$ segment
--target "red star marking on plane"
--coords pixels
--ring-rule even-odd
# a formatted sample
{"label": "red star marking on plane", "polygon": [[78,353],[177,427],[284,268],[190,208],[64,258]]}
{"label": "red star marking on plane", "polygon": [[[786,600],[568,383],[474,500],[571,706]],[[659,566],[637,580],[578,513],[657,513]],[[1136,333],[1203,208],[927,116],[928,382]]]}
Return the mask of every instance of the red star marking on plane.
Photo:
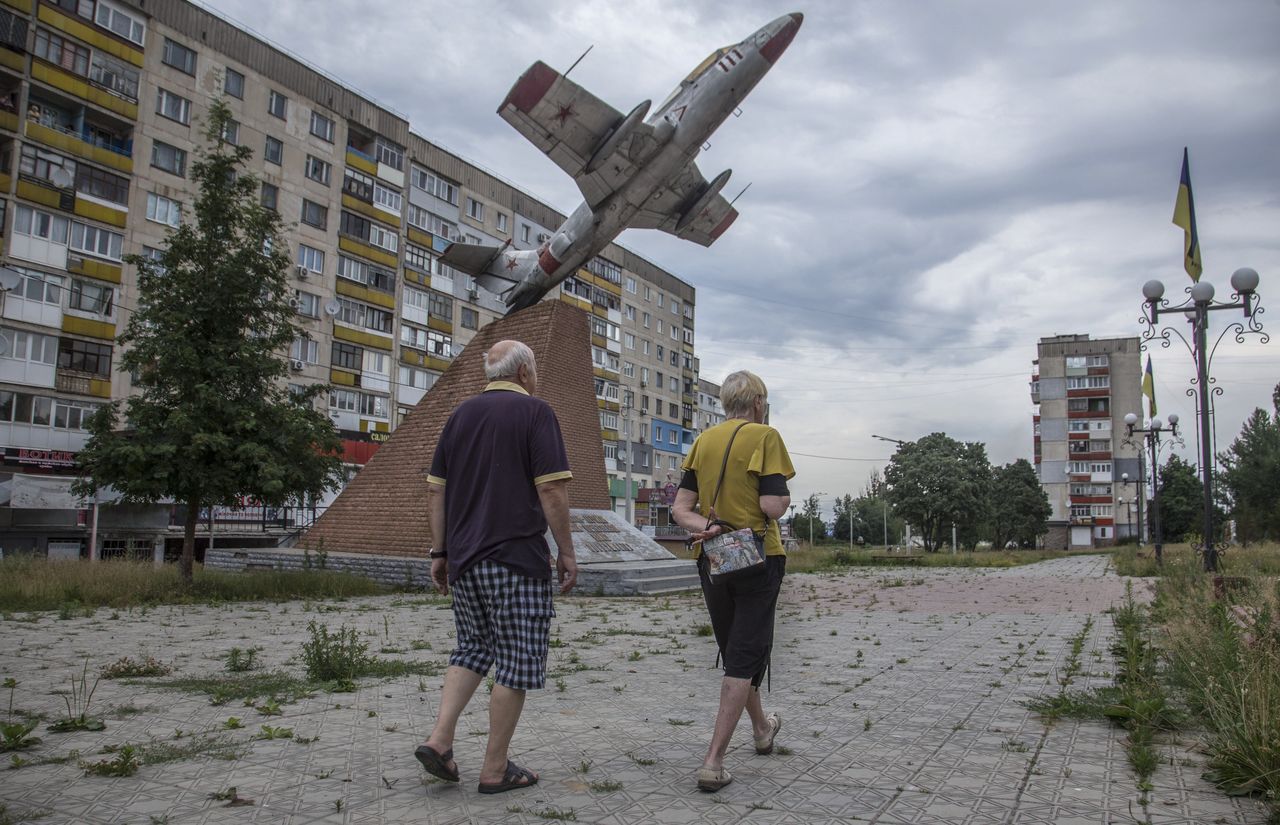
{"label": "red star marking on plane", "polygon": [[573,109],[572,104],[559,106],[557,114],[554,116],[559,122],[561,126],[564,126],[568,119],[576,115],[576,111]]}
{"label": "red star marking on plane", "polygon": [[514,269],[517,267],[518,263],[517,259],[513,257],[508,257],[505,267],[509,271]]}

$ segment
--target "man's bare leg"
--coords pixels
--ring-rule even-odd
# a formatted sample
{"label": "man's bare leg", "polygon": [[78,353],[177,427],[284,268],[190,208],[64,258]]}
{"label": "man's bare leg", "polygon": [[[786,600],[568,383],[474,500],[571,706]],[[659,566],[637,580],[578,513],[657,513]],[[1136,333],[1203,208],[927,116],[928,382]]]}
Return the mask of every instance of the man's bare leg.
{"label": "man's bare leg", "polygon": [[[438,718],[432,732],[425,743],[440,754],[444,754],[452,748],[458,720],[484,677],[480,674],[459,666],[450,666],[447,670],[442,691]],[[451,760],[449,764],[456,769],[456,764]]]}
{"label": "man's bare leg", "polygon": [[523,708],[526,692],[495,684],[490,698],[489,713],[490,720],[489,735],[484,763],[478,780],[483,784],[496,784],[503,781],[508,759],[510,743]]}

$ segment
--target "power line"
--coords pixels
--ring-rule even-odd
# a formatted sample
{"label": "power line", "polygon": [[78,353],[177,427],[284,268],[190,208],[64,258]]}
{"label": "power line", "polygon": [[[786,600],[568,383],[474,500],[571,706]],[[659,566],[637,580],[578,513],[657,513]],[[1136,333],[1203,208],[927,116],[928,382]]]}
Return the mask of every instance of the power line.
{"label": "power line", "polygon": [[812,454],[788,450],[788,454],[794,456],[801,456],[809,458],[838,461],[855,462],[886,462],[891,459],[885,458],[866,458],[842,457]]}

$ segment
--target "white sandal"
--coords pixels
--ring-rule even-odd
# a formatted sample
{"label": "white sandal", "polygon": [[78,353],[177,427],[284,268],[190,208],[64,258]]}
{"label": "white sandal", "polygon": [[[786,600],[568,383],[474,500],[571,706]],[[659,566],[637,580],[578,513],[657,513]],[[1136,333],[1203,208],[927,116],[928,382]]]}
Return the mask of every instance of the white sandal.
{"label": "white sandal", "polygon": [[776,713],[771,713],[766,718],[770,725],[771,729],[768,735],[761,737],[755,737],[754,742],[756,753],[760,755],[767,755],[772,753],[774,748],[774,741],[783,724],[780,715]]}
{"label": "white sandal", "polygon": [[697,786],[700,791],[707,792],[715,792],[723,788],[732,782],[732,776],[726,768],[722,767],[717,770],[701,767],[697,773]]}

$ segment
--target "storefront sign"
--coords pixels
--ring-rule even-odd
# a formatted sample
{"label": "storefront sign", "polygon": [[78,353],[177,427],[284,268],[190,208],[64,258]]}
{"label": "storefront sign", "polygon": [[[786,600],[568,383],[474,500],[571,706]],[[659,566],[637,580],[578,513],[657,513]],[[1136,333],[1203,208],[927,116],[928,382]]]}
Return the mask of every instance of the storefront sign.
{"label": "storefront sign", "polygon": [[5,447],[5,461],[48,469],[57,468],[70,468],[76,466],[75,453],[70,451],[47,450],[23,448]]}

